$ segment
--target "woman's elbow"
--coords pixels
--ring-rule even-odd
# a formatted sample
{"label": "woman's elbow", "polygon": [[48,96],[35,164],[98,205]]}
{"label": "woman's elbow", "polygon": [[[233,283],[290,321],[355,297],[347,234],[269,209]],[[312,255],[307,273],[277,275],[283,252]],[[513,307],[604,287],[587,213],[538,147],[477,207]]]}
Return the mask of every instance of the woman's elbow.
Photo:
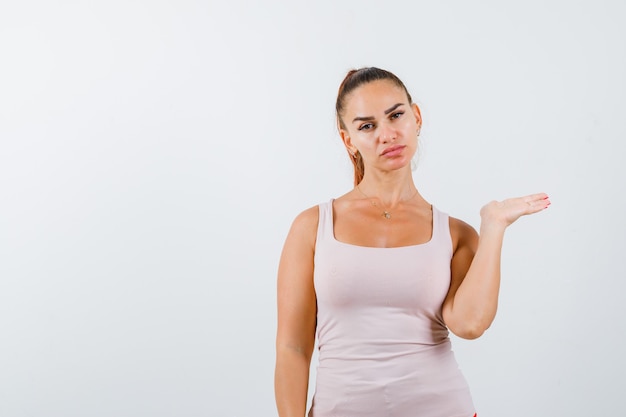
{"label": "woman's elbow", "polygon": [[483,335],[488,328],[490,327],[492,320],[482,319],[465,319],[457,322],[453,322],[447,328],[455,335],[461,338],[471,340],[476,339]]}
{"label": "woman's elbow", "polygon": [[452,333],[459,337],[464,339],[471,340],[476,339],[483,335],[486,329],[484,329],[477,327],[468,327],[461,329],[450,329]]}

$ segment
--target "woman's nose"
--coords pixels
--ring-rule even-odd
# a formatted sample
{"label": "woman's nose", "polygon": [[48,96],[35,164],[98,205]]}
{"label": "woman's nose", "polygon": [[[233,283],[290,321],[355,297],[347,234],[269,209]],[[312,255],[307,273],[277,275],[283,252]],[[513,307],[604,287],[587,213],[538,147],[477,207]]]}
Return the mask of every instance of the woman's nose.
{"label": "woman's nose", "polygon": [[380,139],[382,143],[387,143],[395,140],[397,136],[397,132],[390,125],[386,124],[382,124],[380,127]]}

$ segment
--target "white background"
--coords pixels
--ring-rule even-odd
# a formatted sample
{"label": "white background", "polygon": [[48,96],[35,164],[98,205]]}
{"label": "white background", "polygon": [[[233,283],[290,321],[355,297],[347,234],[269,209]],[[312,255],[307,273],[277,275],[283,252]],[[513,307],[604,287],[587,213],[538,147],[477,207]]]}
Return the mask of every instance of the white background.
{"label": "white background", "polygon": [[335,129],[333,109],[337,87],[349,68],[374,65],[393,71],[406,83],[424,116],[419,166],[414,177],[422,194],[441,209],[478,227],[480,207],[488,201],[545,190],[554,202],[547,211],[513,224],[505,239],[500,311],[491,329],[477,341],[452,340],[481,417],[623,415],[625,250],[624,153],[626,101],[626,5],[621,1],[379,1],[207,1],[2,1],[0,16],[0,416],[212,416],[239,417],[276,415],[273,394],[276,270],[282,244],[292,220],[302,210],[351,189],[352,171]]}

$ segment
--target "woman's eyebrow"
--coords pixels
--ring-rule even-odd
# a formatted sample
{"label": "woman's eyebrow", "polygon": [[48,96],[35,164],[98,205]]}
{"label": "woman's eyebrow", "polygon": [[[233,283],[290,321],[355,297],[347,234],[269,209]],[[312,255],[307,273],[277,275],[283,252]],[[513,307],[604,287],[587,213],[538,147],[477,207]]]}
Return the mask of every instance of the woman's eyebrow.
{"label": "woman's eyebrow", "polygon": [[[358,117],[354,118],[352,122],[361,121],[370,121],[375,119],[374,116],[361,116],[363,117]],[[398,103],[383,112],[385,113],[383,114],[387,115],[395,110],[400,106],[404,105],[404,103]]]}
{"label": "woman's eyebrow", "polygon": [[390,109],[385,110],[384,114],[386,115],[390,113],[396,109],[400,106],[401,106],[405,103],[398,103],[389,108]]}
{"label": "woman's eyebrow", "polygon": [[361,121],[369,121],[374,120],[374,117],[372,116],[365,116],[361,117],[355,117],[352,122]]}

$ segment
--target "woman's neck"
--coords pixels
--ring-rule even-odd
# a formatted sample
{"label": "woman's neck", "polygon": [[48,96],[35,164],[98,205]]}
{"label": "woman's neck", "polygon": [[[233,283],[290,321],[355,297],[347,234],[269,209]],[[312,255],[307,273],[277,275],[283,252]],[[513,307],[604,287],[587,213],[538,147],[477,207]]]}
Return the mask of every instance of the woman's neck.
{"label": "woman's neck", "polygon": [[391,208],[403,202],[410,200],[418,196],[421,198],[414,183],[411,171],[407,172],[397,172],[383,174],[366,172],[363,179],[356,188],[363,195],[369,198],[378,198],[386,207]]}

